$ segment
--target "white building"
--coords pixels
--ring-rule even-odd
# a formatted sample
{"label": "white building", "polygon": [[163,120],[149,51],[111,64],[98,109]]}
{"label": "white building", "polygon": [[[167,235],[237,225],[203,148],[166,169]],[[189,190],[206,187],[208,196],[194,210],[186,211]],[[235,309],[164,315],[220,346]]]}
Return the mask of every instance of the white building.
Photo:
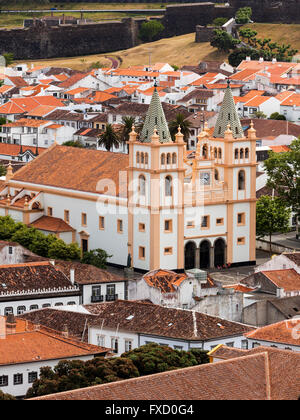
{"label": "white building", "polygon": [[97,356],[105,356],[107,352],[106,349],[80,342],[69,336],[67,331],[60,333],[57,331],[51,331],[29,321],[19,319],[17,320],[11,315],[7,317],[0,316],[0,389],[3,393],[7,393],[17,397],[24,397],[35,380],[39,378],[40,374],[40,369],[45,366],[53,368],[62,360],[80,360],[85,361],[90,360]]}
{"label": "white building", "polygon": [[55,306],[78,305],[80,300],[80,290],[62,272],[58,270],[48,261],[42,261],[40,262],[35,262],[4,265],[0,266],[0,315],[8,315],[10,314],[19,315],[25,312],[42,308]]}
{"label": "white building", "polygon": [[[29,224],[44,216],[60,218],[67,222],[74,230],[74,240],[80,244],[83,251],[102,248],[111,256],[109,263],[127,267],[129,259],[132,267],[145,271],[163,268],[169,270],[179,270],[195,268],[203,268],[255,263],[256,156],[255,152],[256,136],[252,124],[245,138],[237,113],[229,86],[225,93],[223,104],[212,136],[206,124],[199,137],[195,156],[188,156],[182,134],[179,130],[173,143],[159,98],[155,89],[140,138],[132,129],[129,141],[129,155],[92,150],[64,147],[55,145],[14,175],[8,172],[6,186],[1,190],[0,215],[10,214],[13,218]],[[23,199],[25,195],[29,197],[27,201]]]}
{"label": "white building", "polygon": [[97,305],[97,318],[90,323],[88,343],[112,348],[117,356],[125,352],[151,342],[169,346],[175,349],[188,351],[192,348],[198,348],[206,350],[210,350],[219,344],[225,344],[229,346],[241,348],[246,347],[247,341],[243,335],[246,332],[253,331],[252,327],[193,311],[173,308],[168,308],[148,303],[127,301],[118,301],[105,305]]}

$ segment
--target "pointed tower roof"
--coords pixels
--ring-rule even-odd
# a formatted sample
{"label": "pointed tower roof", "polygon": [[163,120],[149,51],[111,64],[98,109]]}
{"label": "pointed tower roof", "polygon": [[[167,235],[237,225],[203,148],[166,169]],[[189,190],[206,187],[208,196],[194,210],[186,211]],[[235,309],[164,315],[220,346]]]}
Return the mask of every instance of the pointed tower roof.
{"label": "pointed tower roof", "polygon": [[149,108],[148,109],[143,128],[140,137],[140,141],[147,143],[151,142],[151,138],[155,129],[156,127],[160,142],[163,143],[172,142],[172,141],[168,126],[165,116],[158,93],[156,87],[156,83],[154,86],[154,90]]}
{"label": "pointed tower roof", "polygon": [[230,86],[230,82],[228,78],[227,86],[220,111],[218,116],[213,135],[216,138],[223,137],[229,123],[234,138],[244,138],[244,133],[240,121],[239,117],[237,113],[235,104]]}

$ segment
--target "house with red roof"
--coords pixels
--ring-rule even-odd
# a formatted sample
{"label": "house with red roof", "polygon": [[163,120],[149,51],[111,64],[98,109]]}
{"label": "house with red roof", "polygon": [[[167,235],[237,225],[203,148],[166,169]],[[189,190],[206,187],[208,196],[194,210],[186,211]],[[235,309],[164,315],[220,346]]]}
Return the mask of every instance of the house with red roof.
{"label": "house with red roof", "polygon": [[87,361],[107,354],[108,349],[84,343],[69,335],[68,331],[60,332],[49,328],[43,327],[27,320],[15,319],[13,315],[9,315],[5,317],[0,316],[0,390],[5,393],[8,393],[17,397],[24,397],[27,391],[32,385],[35,380],[39,378],[41,368],[47,365],[53,368],[61,360],[80,360]]}

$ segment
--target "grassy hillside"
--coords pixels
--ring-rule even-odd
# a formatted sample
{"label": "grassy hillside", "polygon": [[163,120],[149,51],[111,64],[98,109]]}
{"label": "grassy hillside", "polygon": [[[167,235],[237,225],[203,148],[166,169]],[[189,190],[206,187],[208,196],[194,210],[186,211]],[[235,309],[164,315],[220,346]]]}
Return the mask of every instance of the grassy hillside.
{"label": "grassy hillside", "polygon": [[171,64],[179,66],[196,64],[204,60],[222,60],[226,59],[226,54],[220,54],[208,43],[195,43],[195,34],[193,33],[176,37],[163,39],[158,41],[141,45],[130,49],[112,53],[80,57],[33,61],[33,63],[38,65],[43,64],[49,64],[55,66],[65,66],[80,70],[88,68],[92,63],[99,62],[106,66],[109,62],[104,56],[111,56],[120,57],[122,61],[121,67],[127,67],[131,65],[137,65],[149,63],[149,55],[151,52],[151,62],[167,62]]}
{"label": "grassy hillside", "polygon": [[291,44],[292,48],[296,48],[300,51],[300,24],[272,24],[254,23],[246,26],[258,32],[257,38],[271,38],[275,42],[283,44]]}
{"label": "grassy hillside", "polygon": [[[183,65],[193,65],[202,61],[227,60],[227,54],[221,54],[208,43],[195,43],[195,33],[188,34],[176,37],[163,39],[152,43],[142,44],[136,47],[126,50],[111,53],[80,57],[45,60],[39,60],[32,62],[35,64],[49,64],[55,66],[65,66],[80,70],[84,70],[90,67],[92,63],[99,62],[105,66],[110,65],[110,61],[105,58],[106,54],[108,56],[120,57],[122,62],[121,67],[127,67],[131,65],[137,65],[149,63],[149,56],[151,53],[151,62],[167,62],[172,65],[182,66]],[[300,25],[253,24],[251,27],[258,31],[258,36],[263,38],[268,37],[275,41],[282,43],[290,43],[292,47],[300,50]]]}

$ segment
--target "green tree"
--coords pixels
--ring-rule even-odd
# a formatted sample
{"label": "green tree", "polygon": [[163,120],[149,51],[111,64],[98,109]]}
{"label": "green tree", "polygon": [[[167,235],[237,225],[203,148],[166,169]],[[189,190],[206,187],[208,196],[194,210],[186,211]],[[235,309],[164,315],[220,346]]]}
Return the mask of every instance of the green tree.
{"label": "green tree", "polygon": [[[6,124],[7,121],[6,118],[1,117],[0,120],[0,126],[4,124]],[[1,83],[0,85],[1,87]]]}
{"label": "green tree", "polygon": [[267,118],[266,114],[265,114],[261,111],[257,111],[254,113],[255,117],[256,118],[261,119],[265,119]]}
{"label": "green tree", "polygon": [[239,31],[239,35],[242,39],[243,40],[249,42],[247,43],[251,43],[251,39],[252,41],[256,36],[257,35],[257,31],[253,30],[250,28],[241,28]]}
{"label": "green tree", "polygon": [[213,37],[210,44],[214,47],[221,51],[228,53],[231,51],[229,50],[234,50],[236,47],[240,42],[240,41],[236,39],[231,35],[225,31],[221,29],[215,29],[213,33]]}
{"label": "green tree", "polygon": [[160,34],[162,33],[164,29],[164,25],[160,22],[156,20],[151,20],[148,22],[144,22],[141,26],[139,33],[139,38],[144,42],[151,42],[158,39]]}
{"label": "green tree", "polygon": [[83,148],[84,146],[79,140],[73,141],[75,140],[71,140],[67,141],[61,144],[64,146],[68,146],[73,147]]}
{"label": "green tree", "polygon": [[253,60],[257,60],[261,57],[260,56],[259,52],[255,49],[251,49],[250,47],[244,47],[240,48],[237,48],[229,54],[228,59],[229,64],[234,67],[237,67],[241,62],[242,61],[246,59],[246,57],[250,57]]}
{"label": "green tree", "polygon": [[3,400],[7,401],[8,400],[15,400],[17,399],[13,396],[9,394],[5,393],[3,393],[0,389],[0,401]]}
{"label": "green tree", "polygon": [[178,131],[178,127],[180,126],[181,127],[181,131],[184,137],[184,141],[185,139],[186,143],[190,135],[191,129],[191,122],[188,120],[186,118],[182,113],[178,113],[177,115],[176,113],[175,119],[169,122],[169,129],[172,139],[175,140],[175,136]]}
{"label": "green tree", "polygon": [[132,126],[135,125],[135,118],[131,116],[123,116],[122,119],[122,128],[120,134],[120,142],[125,143],[129,140],[129,135],[132,130]]}
{"label": "green tree", "polygon": [[98,144],[105,147],[107,151],[109,151],[114,147],[118,148],[120,143],[120,140],[118,135],[111,124],[106,124],[106,126],[105,130],[99,137]]}
{"label": "green tree", "polygon": [[296,237],[299,238],[300,199],[300,139],[295,139],[290,146],[290,151],[282,153],[278,153],[270,152],[270,157],[264,163],[268,177],[267,185],[271,188],[275,189],[284,203],[291,208],[296,215]]}
{"label": "green tree", "polygon": [[5,176],[7,171],[4,165],[0,164],[0,176]]}
{"label": "green tree", "polygon": [[6,66],[8,66],[12,64],[14,60],[14,54],[12,53],[4,53],[3,55],[6,61]]}
{"label": "green tree", "polygon": [[11,217],[12,216],[0,216],[0,240],[11,240],[13,235],[20,229],[22,229],[24,225],[20,222],[16,223]]}
{"label": "green tree", "polygon": [[66,244],[62,239],[56,239],[58,240],[52,242],[49,247],[48,253],[48,257],[52,259],[71,260],[79,260],[81,255],[81,252],[79,247],[77,243]]}
{"label": "green tree", "polygon": [[237,10],[235,17],[236,23],[241,24],[245,24],[250,22],[252,14],[252,9],[249,7],[244,7]]}
{"label": "green tree", "polygon": [[214,19],[212,25],[215,26],[222,27],[228,20],[228,18],[224,17],[219,17]]}
{"label": "green tree", "polygon": [[43,395],[96,385],[126,379],[134,378],[139,376],[139,372],[130,359],[122,358],[113,358],[107,359],[103,358],[95,358],[86,362],[78,360],[71,361],[65,360],[60,361],[53,369],[46,367],[41,368],[40,373],[40,378],[34,382],[31,388],[27,391],[26,398],[31,398]]}
{"label": "green tree", "polygon": [[287,232],[289,227],[290,209],[285,205],[287,204],[278,197],[263,196],[257,201],[256,212],[256,232],[259,237],[269,236],[269,249],[271,255],[272,249],[272,238],[273,234],[278,233],[283,233]]}
{"label": "green tree", "polygon": [[81,258],[81,263],[93,265],[99,268],[104,269],[107,267],[107,259],[113,256],[109,255],[108,255],[106,251],[101,249],[96,249],[84,253],[82,259]]}
{"label": "green tree", "polygon": [[269,119],[278,120],[286,120],[286,117],[284,115],[280,114],[277,112],[273,113],[272,113],[269,118]]}
{"label": "green tree", "polygon": [[173,349],[167,346],[162,346],[155,343],[151,343],[140,347],[125,353],[120,356],[130,359],[137,368],[141,376],[146,375],[177,369],[185,367],[193,366],[198,364],[197,359],[192,353]]}

